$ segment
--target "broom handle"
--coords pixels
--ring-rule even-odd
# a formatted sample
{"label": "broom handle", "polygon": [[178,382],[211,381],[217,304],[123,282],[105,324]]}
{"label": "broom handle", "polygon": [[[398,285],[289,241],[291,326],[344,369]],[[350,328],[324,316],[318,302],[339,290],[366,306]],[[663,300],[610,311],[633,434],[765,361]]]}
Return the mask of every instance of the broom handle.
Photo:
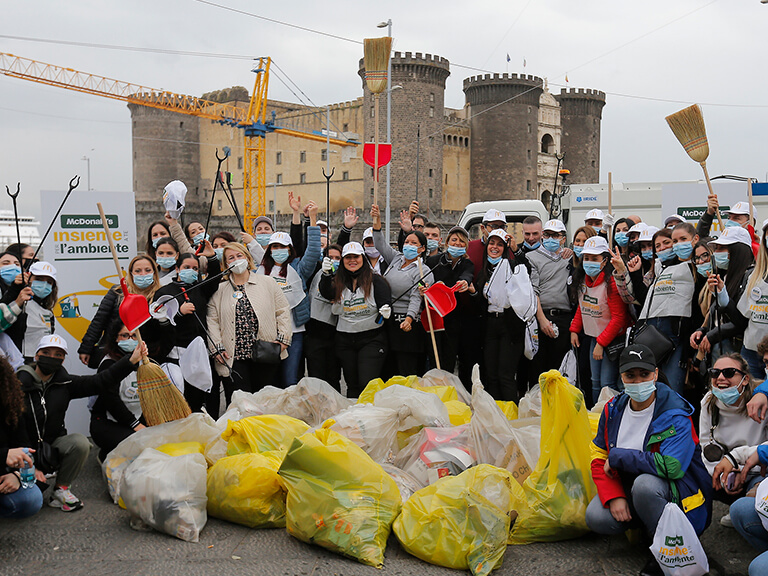
{"label": "broom handle", "polygon": [[[713,189],[706,165],[706,161],[700,163],[703,170],[708,188],[710,194],[714,195]],[[718,220],[719,226],[721,231],[724,230],[724,226],[722,218],[720,212],[719,207],[716,211],[716,216]]]}
{"label": "broom handle", "polygon": [[748,180],[748,192],[749,212],[749,216],[748,225],[753,226],[753,230],[756,227],[757,223],[752,224],[753,212],[753,195],[751,177]]}
{"label": "broom handle", "polygon": [[[608,175],[608,213],[612,215],[612,174],[609,170]],[[609,238],[609,247],[612,252],[613,246],[613,235],[610,230],[608,234]]]}
{"label": "broom handle", "polygon": [[[424,294],[424,298],[426,309],[430,334],[431,338],[436,365],[438,370],[442,369],[441,368],[440,361],[438,352],[431,313],[429,305],[429,300],[426,294]],[[418,258],[419,272],[423,278],[423,274],[422,263],[421,258]]]}
{"label": "broom handle", "polygon": [[378,181],[378,177],[379,139],[379,93],[374,93],[374,112],[375,134],[374,162],[373,203],[377,205]]}
{"label": "broom handle", "polygon": [[[117,274],[119,279],[123,279],[123,272],[121,268],[114,244],[114,242],[108,226],[105,214],[101,203],[97,203],[97,205],[101,219],[109,245],[114,264],[115,264]],[[136,335],[137,345],[142,348],[143,341],[140,334],[140,332],[137,328],[134,332]],[[141,364],[146,364],[150,361],[142,354]]]}

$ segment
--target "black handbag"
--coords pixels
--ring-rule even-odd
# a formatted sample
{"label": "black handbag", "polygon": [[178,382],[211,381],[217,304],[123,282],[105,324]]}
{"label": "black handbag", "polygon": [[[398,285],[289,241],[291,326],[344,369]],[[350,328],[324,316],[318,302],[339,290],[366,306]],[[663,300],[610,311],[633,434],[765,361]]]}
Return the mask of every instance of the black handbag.
{"label": "black handbag", "polygon": [[[30,406],[32,410],[32,414],[38,438],[34,459],[36,468],[47,474],[51,474],[55,472],[60,468],[61,462],[60,455],[57,448],[54,447],[49,443],[43,440],[40,431],[33,402],[30,397]],[[43,403],[43,408],[47,418],[47,412]]]}
{"label": "black handbag", "polygon": [[[639,344],[648,347],[654,354],[657,367],[663,365],[676,348],[671,339],[662,333],[654,326],[648,323],[647,319],[642,321],[638,321],[630,332],[629,341],[630,344]],[[650,314],[656,282],[650,288],[650,300],[648,303],[648,312]]]}
{"label": "black handbag", "polygon": [[605,353],[609,360],[613,362],[617,361],[626,344],[626,333],[622,332],[610,343],[605,347]]}
{"label": "black handbag", "polygon": [[279,343],[260,340],[256,339],[254,342],[251,356],[253,361],[266,364],[276,364],[280,362],[281,346]]}

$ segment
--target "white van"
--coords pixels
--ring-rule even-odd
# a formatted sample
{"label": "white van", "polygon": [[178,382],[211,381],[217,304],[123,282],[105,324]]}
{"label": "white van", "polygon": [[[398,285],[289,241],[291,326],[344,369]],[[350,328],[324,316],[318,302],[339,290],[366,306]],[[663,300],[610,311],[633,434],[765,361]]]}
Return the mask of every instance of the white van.
{"label": "white van", "polygon": [[508,232],[513,235],[518,243],[523,243],[522,221],[529,216],[536,216],[544,222],[550,218],[544,204],[538,200],[503,200],[499,201],[492,201],[476,202],[468,204],[461,215],[458,224],[467,230],[471,239],[481,238],[480,225],[485,214],[490,209],[497,209],[505,214],[508,222]]}

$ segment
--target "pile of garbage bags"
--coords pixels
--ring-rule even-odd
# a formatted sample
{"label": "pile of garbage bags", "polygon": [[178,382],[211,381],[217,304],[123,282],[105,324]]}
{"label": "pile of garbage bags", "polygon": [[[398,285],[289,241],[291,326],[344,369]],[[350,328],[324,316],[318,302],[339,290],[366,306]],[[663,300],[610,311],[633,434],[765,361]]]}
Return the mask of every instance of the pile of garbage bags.
{"label": "pile of garbage bags", "polygon": [[216,422],[203,413],[139,431],[121,443],[105,460],[103,470],[113,500],[150,527],[184,540],[197,541],[208,515],[252,528],[284,528],[294,537],[376,567],[382,567],[387,539],[391,530],[406,551],[428,562],[484,575],[501,564],[507,545],[572,538],[586,533],[585,510],[596,491],[590,473],[590,419],[581,393],[555,370],[542,374],[539,383],[519,402],[496,402],[484,389],[476,366],[471,395],[453,374],[434,369],[420,378],[413,376],[371,381],[356,401],[345,398],[324,381],[309,377],[285,390],[267,387],[255,394],[236,392],[224,415]]}

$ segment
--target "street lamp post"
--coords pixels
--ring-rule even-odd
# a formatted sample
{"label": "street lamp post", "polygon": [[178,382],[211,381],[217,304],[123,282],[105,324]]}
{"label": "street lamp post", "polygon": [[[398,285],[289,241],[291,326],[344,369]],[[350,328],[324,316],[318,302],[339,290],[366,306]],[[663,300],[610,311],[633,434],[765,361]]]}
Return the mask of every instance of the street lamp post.
{"label": "street lamp post", "polygon": [[282,183],[274,182],[272,183],[268,183],[267,186],[273,186],[273,224],[276,230],[277,226],[277,214],[276,191],[276,187]]}
{"label": "street lamp post", "polygon": [[[391,107],[392,89],[391,66],[391,56],[388,60],[387,83],[387,142],[391,144]],[[385,231],[388,242],[390,239],[390,177],[391,163],[387,163],[386,168],[386,208]],[[387,28],[387,36],[392,37],[392,20],[388,19],[386,22],[382,22],[377,25],[378,28]]]}
{"label": "street lamp post", "polygon": [[92,190],[91,186],[90,175],[90,159],[88,156],[84,155],[81,159],[87,162],[87,190]]}

